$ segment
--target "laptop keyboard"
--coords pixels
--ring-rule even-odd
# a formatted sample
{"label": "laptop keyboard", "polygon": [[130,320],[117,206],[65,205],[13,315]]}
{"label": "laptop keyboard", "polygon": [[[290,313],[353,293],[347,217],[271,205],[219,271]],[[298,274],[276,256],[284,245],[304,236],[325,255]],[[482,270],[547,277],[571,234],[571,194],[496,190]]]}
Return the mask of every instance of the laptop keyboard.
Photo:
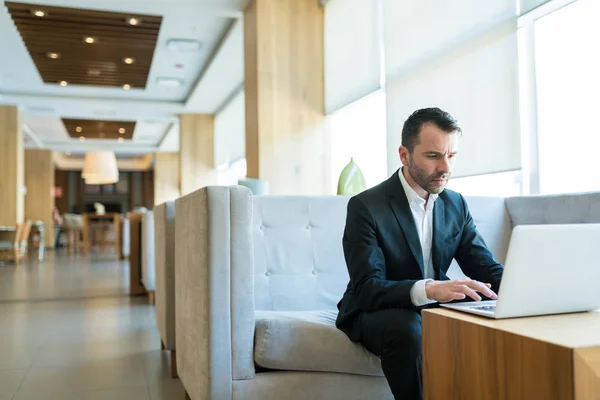
{"label": "laptop keyboard", "polygon": [[469,307],[472,309],[486,311],[495,312],[496,305],[491,305],[491,306],[487,306]]}

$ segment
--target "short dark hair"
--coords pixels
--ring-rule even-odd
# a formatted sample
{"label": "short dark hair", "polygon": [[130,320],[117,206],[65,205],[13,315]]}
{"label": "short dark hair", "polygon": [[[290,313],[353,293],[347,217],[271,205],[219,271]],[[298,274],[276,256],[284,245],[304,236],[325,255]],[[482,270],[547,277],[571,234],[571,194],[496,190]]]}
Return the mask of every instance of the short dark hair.
{"label": "short dark hair", "polygon": [[448,133],[452,133],[454,132],[461,133],[462,131],[457,122],[449,113],[437,108],[424,108],[413,112],[405,122],[402,131],[402,145],[408,149],[411,153],[419,142],[419,134],[424,123],[433,123],[440,129]]}

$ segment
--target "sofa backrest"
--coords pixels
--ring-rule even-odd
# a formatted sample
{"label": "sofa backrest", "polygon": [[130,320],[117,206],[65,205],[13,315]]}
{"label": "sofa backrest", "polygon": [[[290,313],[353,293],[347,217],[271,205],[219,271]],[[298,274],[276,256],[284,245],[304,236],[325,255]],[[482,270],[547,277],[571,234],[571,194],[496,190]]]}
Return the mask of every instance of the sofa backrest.
{"label": "sofa backrest", "polygon": [[350,196],[327,196],[321,197],[299,196],[253,196],[253,231],[255,290],[255,309],[280,311],[334,309],[343,294],[349,279],[342,248],[342,238],[345,225],[346,207]]}
{"label": "sofa backrest", "polygon": [[585,193],[571,194],[527,196],[507,198],[506,202],[513,226],[521,225],[540,224],[560,224],[583,223],[600,223],[600,193]]}

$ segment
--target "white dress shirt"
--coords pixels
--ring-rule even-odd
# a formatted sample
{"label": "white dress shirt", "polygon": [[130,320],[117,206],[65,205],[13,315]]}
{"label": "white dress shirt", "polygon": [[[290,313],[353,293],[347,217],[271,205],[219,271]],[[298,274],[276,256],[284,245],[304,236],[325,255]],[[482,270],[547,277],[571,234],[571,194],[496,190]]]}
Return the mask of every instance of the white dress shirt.
{"label": "white dress shirt", "polygon": [[415,283],[411,289],[410,294],[412,303],[416,306],[420,306],[437,302],[427,298],[425,287],[426,282],[434,279],[435,275],[432,258],[433,230],[433,212],[435,201],[439,195],[430,193],[427,202],[419,196],[406,180],[403,174],[403,167],[399,171],[399,178],[404,189],[415,223],[421,244],[424,268],[424,279]]}

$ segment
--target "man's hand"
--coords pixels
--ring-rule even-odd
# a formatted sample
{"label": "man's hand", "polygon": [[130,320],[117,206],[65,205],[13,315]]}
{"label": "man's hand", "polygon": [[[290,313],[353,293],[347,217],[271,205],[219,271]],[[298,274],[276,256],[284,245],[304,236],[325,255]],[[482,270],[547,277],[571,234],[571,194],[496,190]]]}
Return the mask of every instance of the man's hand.
{"label": "man's hand", "polygon": [[480,301],[481,297],[476,293],[479,292],[491,299],[496,300],[498,296],[490,289],[491,284],[473,280],[466,278],[468,279],[464,279],[445,281],[426,281],[425,288],[427,298],[442,303],[449,302],[453,300],[460,300],[464,299],[468,296],[476,301]]}

